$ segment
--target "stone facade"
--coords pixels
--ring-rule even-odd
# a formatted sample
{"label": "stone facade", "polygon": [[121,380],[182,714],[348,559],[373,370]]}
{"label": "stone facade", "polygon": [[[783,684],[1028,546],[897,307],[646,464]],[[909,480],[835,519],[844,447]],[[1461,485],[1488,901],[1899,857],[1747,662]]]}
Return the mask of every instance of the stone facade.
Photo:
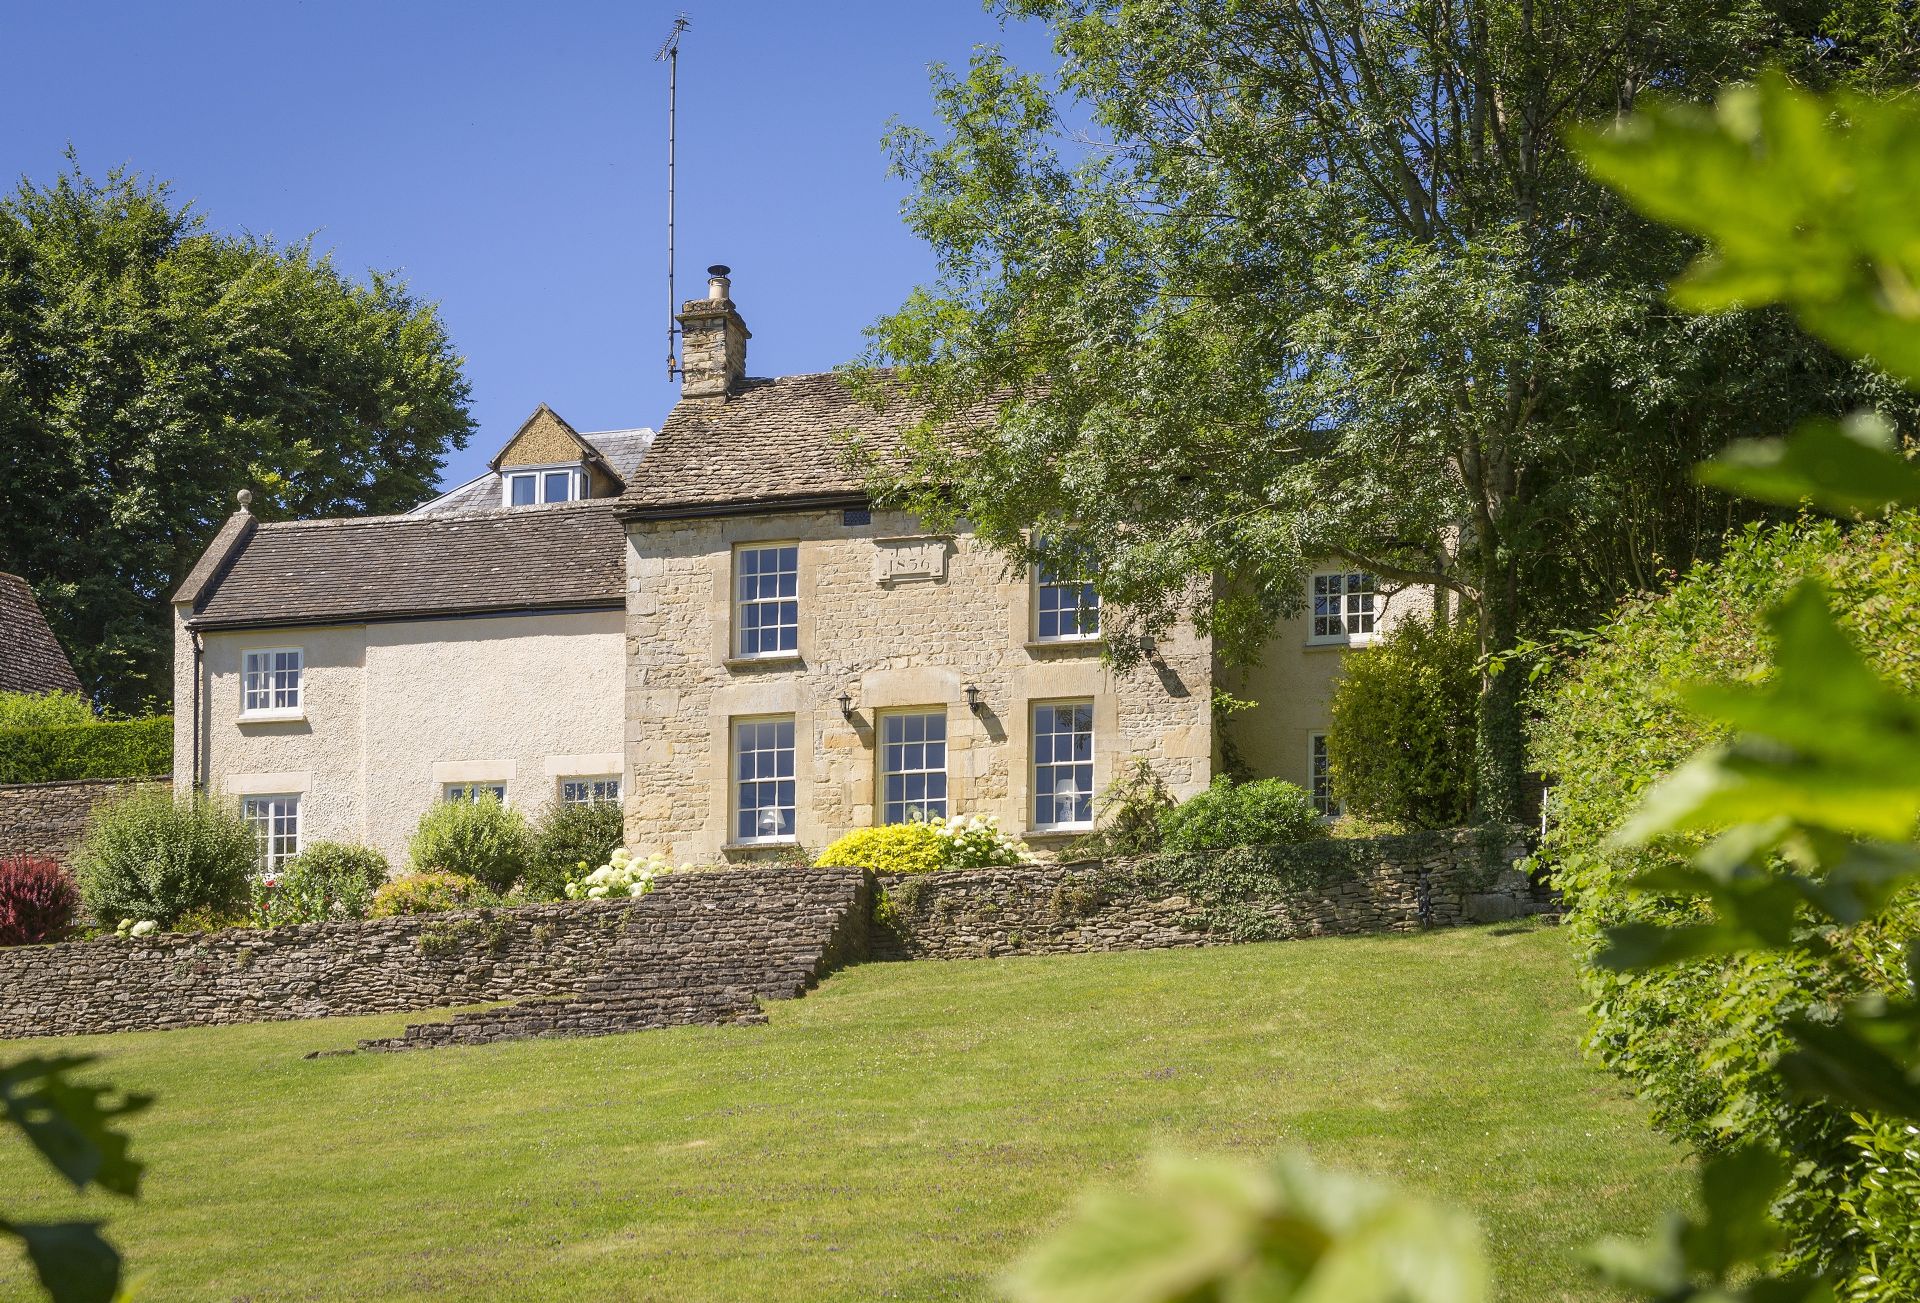
{"label": "stone facade", "polygon": [[[1147,758],[1177,796],[1203,789],[1211,776],[1211,659],[1207,643],[1185,628],[1160,641],[1156,662],[1124,675],[1103,666],[1096,642],[1042,644],[1033,640],[1033,583],[968,537],[931,538],[905,513],[874,511],[865,523],[850,524],[839,509],[630,523],[626,706],[629,845],[664,849],[675,860],[708,861],[762,853],[732,844],[731,729],[740,719],[791,715],[796,729],[796,840],[815,850],[847,830],[876,823],[876,737],[881,714],[904,707],[945,710],[950,812],[997,814],[1005,827],[1043,845],[1057,840],[1032,831],[1029,736],[1034,702],[1074,699],[1093,703],[1096,792],[1133,758]],[[778,542],[798,545],[799,649],[791,656],[750,660],[734,657],[734,549],[741,544]],[[980,709],[969,709],[966,687],[977,688]],[[844,717],[837,698],[845,693],[853,707]]]}
{"label": "stone facade", "polygon": [[[422,814],[451,783],[504,785],[509,804],[532,812],[552,802],[563,777],[610,777],[622,771],[622,617],[618,611],[556,611],[502,616],[205,633],[201,747],[208,791],[231,796],[299,794],[303,842],[334,840],[374,846],[401,870],[408,842]],[[240,665],[245,650],[296,647],[304,654],[300,717],[242,720]],[[192,776],[192,650],[183,629],[177,649],[176,787],[185,791]]]}
{"label": "stone facade", "polygon": [[0,857],[22,854],[53,859],[63,865],[69,865],[93,809],[100,804],[142,787],[162,787],[166,778],[147,780],[101,779],[49,783],[0,785]]}
{"label": "stone facade", "polygon": [[765,869],[668,877],[636,901],[580,902],[375,920],[0,949],[0,1038],[125,1031],[399,1011],[512,999],[534,1002],[455,1021],[447,1031],[411,1028],[403,1043],[442,1043],[534,1034],[583,1034],[689,1022],[756,1020],[758,998],[791,998],[864,944],[866,879],[856,871]]}
{"label": "stone facade", "polygon": [[1331,840],[1195,856],[1184,866],[1149,860],[1059,864],[881,877],[872,947],[876,959],[957,958],[1186,947],[1233,942],[1411,930],[1517,917],[1549,908],[1514,863],[1528,851],[1524,829],[1490,842],[1482,832],[1461,830],[1362,840]]}

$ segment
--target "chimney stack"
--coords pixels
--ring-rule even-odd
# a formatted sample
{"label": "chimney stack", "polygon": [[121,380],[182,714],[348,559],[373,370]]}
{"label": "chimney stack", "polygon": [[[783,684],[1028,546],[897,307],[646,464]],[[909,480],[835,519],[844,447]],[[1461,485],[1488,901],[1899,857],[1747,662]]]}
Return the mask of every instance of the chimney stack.
{"label": "chimney stack", "polygon": [[703,405],[722,405],[745,377],[746,342],[751,336],[730,297],[730,268],[724,265],[710,266],[707,298],[686,301],[678,318],[682,329],[682,400]]}

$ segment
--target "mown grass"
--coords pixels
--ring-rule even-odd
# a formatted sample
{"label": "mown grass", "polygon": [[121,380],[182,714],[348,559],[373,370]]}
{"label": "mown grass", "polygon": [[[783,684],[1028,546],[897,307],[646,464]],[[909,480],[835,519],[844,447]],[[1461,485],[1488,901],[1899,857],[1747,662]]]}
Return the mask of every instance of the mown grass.
{"label": "mown grass", "polygon": [[[134,1128],[149,1173],[142,1201],[65,1197],[15,1137],[0,1139],[0,1214],[33,1218],[104,1215],[144,1286],[141,1299],[918,1299],[991,1297],[992,1274],[1061,1217],[1087,1182],[1128,1182],[1154,1147],[1261,1154],[1287,1146],[1472,1207],[1486,1230],[1506,1299],[1602,1298],[1574,1257],[1577,1247],[1606,1232],[1638,1232],[1685,1198],[1686,1166],[1615,1084],[1579,1060],[1579,1001],[1565,940],[1551,928],[1501,928],[1167,952],[956,963],[874,964],[843,971],[804,1000],[770,1005],[771,1025],[306,1060],[300,1055],[399,1029],[399,1016],[4,1043],[0,1057],[53,1049],[101,1054],[101,1075],[160,1098]],[[0,1298],[32,1296],[23,1270],[0,1257]]]}

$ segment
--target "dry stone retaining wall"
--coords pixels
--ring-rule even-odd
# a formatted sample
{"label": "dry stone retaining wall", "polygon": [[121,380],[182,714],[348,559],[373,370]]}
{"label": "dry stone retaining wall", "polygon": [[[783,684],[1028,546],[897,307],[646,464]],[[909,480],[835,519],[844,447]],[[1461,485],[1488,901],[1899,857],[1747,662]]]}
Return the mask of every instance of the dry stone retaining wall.
{"label": "dry stone retaining wall", "polygon": [[31,784],[0,784],[0,857],[21,854],[49,858],[68,866],[93,808],[101,802],[144,787],[164,787],[166,779],[132,780],[115,778]]}
{"label": "dry stone retaining wall", "polygon": [[1511,918],[1550,908],[1513,864],[1528,851],[1524,829],[1454,830],[1370,839],[1340,839],[1175,857],[950,871],[918,876],[883,875],[871,947],[877,959],[949,958],[1183,947],[1234,942],[1418,929]]}
{"label": "dry stone retaining wall", "polygon": [[857,871],[762,868],[664,877],[651,894],[634,900],[565,903],[372,920],[0,949],[0,1038],[123,1031],[397,1011],[515,999],[533,1002],[417,1029],[380,1046],[493,1040],[509,1036],[590,1034],[683,1022],[754,1021],[760,1017],[755,999],[796,997],[829,968],[863,949],[868,901],[865,876]]}

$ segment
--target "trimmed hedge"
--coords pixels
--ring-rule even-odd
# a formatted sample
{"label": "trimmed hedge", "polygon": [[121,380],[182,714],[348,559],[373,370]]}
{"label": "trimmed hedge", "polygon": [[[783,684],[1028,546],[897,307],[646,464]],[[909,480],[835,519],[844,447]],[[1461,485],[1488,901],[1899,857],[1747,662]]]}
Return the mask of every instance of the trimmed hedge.
{"label": "trimmed hedge", "polygon": [[1610,925],[1703,922],[1702,902],[1631,889],[1636,876],[1684,861],[1703,839],[1675,837],[1655,846],[1622,848],[1607,840],[1653,783],[1722,734],[1684,709],[1677,689],[1688,681],[1752,682],[1768,673],[1763,611],[1804,575],[1824,581],[1839,621],[1878,670],[1910,693],[1920,691],[1920,514],[1849,527],[1826,522],[1745,531],[1716,565],[1699,567],[1665,596],[1632,601],[1595,637],[1576,666],[1543,697],[1532,740],[1534,764],[1557,777],[1540,854],[1569,906],[1567,931],[1586,960],[1582,979],[1592,1000],[1590,1050],[1650,1102],[1658,1127],[1708,1154],[1755,1140],[1781,1151],[1794,1172],[1778,1211],[1787,1231],[1787,1264],[1828,1275],[1844,1298],[1920,1298],[1920,1205],[1886,1193],[1920,1188],[1920,1151],[1891,1119],[1854,1116],[1829,1102],[1797,1097],[1771,1068],[1792,1017],[1828,1020],[1846,999],[1864,992],[1900,993],[1906,985],[1904,948],[1920,930],[1920,901],[1910,892],[1884,920],[1832,932],[1832,958],[1816,968],[1785,952],[1759,952],[1680,963],[1649,972],[1614,973],[1592,963]]}
{"label": "trimmed hedge", "polygon": [[140,778],[171,773],[173,757],[173,721],[169,715],[125,721],[105,721],[82,725],[0,730],[0,783],[34,783],[103,778]]}

